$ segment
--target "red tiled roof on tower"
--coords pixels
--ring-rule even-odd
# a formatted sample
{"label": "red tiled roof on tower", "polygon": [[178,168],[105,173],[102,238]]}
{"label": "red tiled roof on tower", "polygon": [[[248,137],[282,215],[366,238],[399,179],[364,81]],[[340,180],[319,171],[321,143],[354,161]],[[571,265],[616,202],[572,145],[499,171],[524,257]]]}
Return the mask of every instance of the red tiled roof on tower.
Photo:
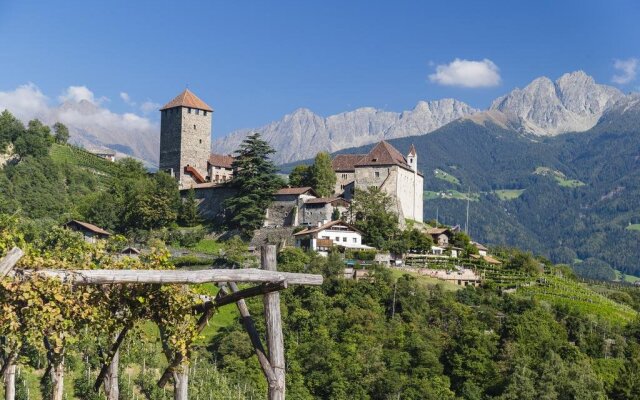
{"label": "red tiled roof on tower", "polygon": [[184,91],[163,107],[159,110],[164,110],[176,107],[188,107],[207,111],[212,112],[213,110],[212,108],[200,99],[193,93],[186,88]]}
{"label": "red tiled roof on tower", "polygon": [[417,154],[415,147],[413,144],[411,144],[408,155],[412,156],[416,156]]}
{"label": "red tiled roof on tower", "polygon": [[391,145],[385,141],[381,141],[364,157],[363,157],[356,163],[355,167],[366,166],[398,165],[404,168],[411,168],[408,164],[404,156],[396,149]]}

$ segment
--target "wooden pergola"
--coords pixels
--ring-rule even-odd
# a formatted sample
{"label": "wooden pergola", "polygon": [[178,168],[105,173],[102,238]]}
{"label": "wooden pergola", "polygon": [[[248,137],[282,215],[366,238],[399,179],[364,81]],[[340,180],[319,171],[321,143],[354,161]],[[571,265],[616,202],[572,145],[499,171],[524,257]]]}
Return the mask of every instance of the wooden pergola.
{"label": "wooden pergola", "polygon": [[[285,362],[279,291],[285,289],[290,285],[322,285],[323,279],[322,275],[277,272],[276,245],[261,246],[261,269],[215,269],[199,271],[157,270],[19,270],[12,269],[23,255],[22,249],[15,248],[8,252],[4,258],[0,259],[0,280],[9,274],[18,277],[27,277],[36,275],[59,279],[73,285],[153,284],[196,284],[209,282],[218,283],[221,289],[215,298],[207,298],[196,310],[200,315],[196,328],[198,334],[202,331],[218,307],[235,303],[241,316],[243,325],[248,334],[257,357],[268,384],[268,400],[285,400]],[[117,367],[119,348],[131,326],[125,326],[112,344],[104,364],[93,387],[98,391],[108,373],[117,387]],[[244,299],[259,295],[263,295],[266,330],[266,352]],[[178,353],[161,376],[157,386],[163,387],[183,361],[186,355]],[[175,393],[175,399],[187,400],[187,388],[185,384],[180,393]],[[11,372],[5,362],[0,374],[15,374],[15,365]],[[239,289],[237,283],[255,284],[247,289]],[[14,400],[16,394],[6,392],[5,400]],[[15,379],[12,375],[8,379]]]}

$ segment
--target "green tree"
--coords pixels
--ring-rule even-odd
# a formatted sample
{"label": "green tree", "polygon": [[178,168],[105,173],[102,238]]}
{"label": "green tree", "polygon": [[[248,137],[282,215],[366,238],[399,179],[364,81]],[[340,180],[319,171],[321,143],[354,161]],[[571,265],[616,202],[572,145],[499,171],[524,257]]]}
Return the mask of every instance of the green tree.
{"label": "green tree", "polygon": [[189,226],[194,226],[198,224],[200,220],[199,212],[198,207],[198,203],[195,196],[195,190],[192,188],[187,191],[187,195],[181,205],[180,214],[180,220],[184,225]]}
{"label": "green tree", "polygon": [[15,141],[15,139],[23,133],[24,129],[24,125],[7,110],[4,110],[0,115],[0,151],[5,150],[6,145]]}
{"label": "green tree", "polygon": [[63,124],[59,122],[57,122],[53,125],[54,133],[55,131],[54,139],[55,137],[55,142],[61,144],[66,144],[68,141],[70,134],[69,136],[69,131],[67,127]]}
{"label": "green tree", "polygon": [[54,140],[53,136],[51,136],[49,127],[43,124],[39,120],[35,119],[28,123],[28,127],[15,139],[15,147],[16,153],[20,155],[20,157],[32,156],[40,158],[48,156],[49,149]]}
{"label": "green tree", "polygon": [[332,196],[336,182],[336,175],[332,167],[330,154],[326,152],[319,152],[315,158],[314,163],[311,167],[311,178],[312,186],[320,196],[325,197]]}
{"label": "green tree", "polygon": [[296,165],[293,169],[289,175],[289,185],[293,187],[299,187],[312,186],[313,184],[311,177],[311,167],[307,165]]}
{"label": "green tree", "polygon": [[379,249],[387,249],[392,241],[400,237],[397,215],[389,210],[391,207],[391,198],[379,188],[371,187],[365,190],[356,189],[352,205],[352,214],[355,219],[355,226],[364,233],[363,242]]}
{"label": "green tree", "polygon": [[265,216],[265,212],[272,202],[274,193],[283,186],[283,182],[276,174],[277,169],[269,157],[274,151],[267,142],[262,139],[259,133],[254,133],[246,138],[236,152],[233,167],[235,175],[230,185],[237,191],[232,197],[225,201],[225,205],[228,225],[232,228],[238,229],[244,234],[248,236],[261,227]]}

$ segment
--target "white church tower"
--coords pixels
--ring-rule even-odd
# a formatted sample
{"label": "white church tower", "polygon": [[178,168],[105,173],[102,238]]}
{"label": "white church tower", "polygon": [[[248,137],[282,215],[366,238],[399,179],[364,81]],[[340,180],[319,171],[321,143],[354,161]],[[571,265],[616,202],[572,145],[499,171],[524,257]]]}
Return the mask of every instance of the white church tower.
{"label": "white church tower", "polygon": [[411,144],[406,160],[413,172],[413,200],[412,198],[413,214],[412,216],[415,221],[423,222],[423,205],[424,183],[423,176],[418,171],[418,156],[414,145]]}
{"label": "white church tower", "polygon": [[408,155],[407,156],[407,161],[409,165],[416,174],[417,172],[417,153],[414,145],[412,144],[411,144]]}

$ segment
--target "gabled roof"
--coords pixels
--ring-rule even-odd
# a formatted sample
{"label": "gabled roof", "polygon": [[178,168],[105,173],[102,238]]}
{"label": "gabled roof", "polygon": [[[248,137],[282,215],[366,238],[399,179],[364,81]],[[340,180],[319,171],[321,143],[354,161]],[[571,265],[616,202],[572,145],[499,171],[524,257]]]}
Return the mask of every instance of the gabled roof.
{"label": "gabled roof", "polygon": [[200,99],[193,93],[187,89],[185,90],[164,106],[160,110],[164,110],[176,107],[189,107],[203,110],[212,112],[214,110],[212,108]]}
{"label": "gabled roof", "polygon": [[332,163],[332,167],[335,172],[340,172],[355,171],[355,165],[366,155],[362,154],[338,154],[333,158]]}
{"label": "gabled roof", "polygon": [[349,201],[339,197],[325,197],[323,198],[315,198],[309,199],[305,201],[305,204],[326,204],[338,202],[342,202],[349,205]]}
{"label": "gabled roof", "polygon": [[92,232],[98,234],[109,236],[111,235],[110,233],[100,228],[95,225],[89,223],[76,220],[72,220],[68,222],[63,226],[69,227],[74,226],[83,228]]}
{"label": "gabled roof", "polygon": [[364,157],[363,157],[356,163],[355,167],[368,166],[398,165],[404,168],[411,169],[404,156],[396,149],[391,145],[385,141],[381,141]]}
{"label": "gabled roof", "polygon": [[432,235],[438,235],[451,231],[447,228],[430,228],[428,229],[427,230],[427,234]]}
{"label": "gabled roof", "polygon": [[362,232],[351,225],[341,220],[334,220],[336,221],[331,221],[325,224],[318,227],[308,228],[302,231],[295,233],[294,236],[296,236],[315,233],[324,230],[328,229],[336,225],[343,225],[356,232],[362,234]]}
{"label": "gabled roof", "polygon": [[274,193],[276,196],[281,195],[279,196],[288,195],[300,195],[308,193],[317,196],[317,194],[313,188],[311,187],[286,187],[288,188],[283,188]]}
{"label": "gabled roof", "polygon": [[408,155],[411,156],[416,156],[417,154],[415,147],[413,144],[411,144]]}
{"label": "gabled roof", "polygon": [[489,251],[488,250],[488,248],[481,244],[477,242],[473,241],[471,241],[471,244],[477,248],[479,250]]}
{"label": "gabled roof", "polygon": [[210,165],[215,166],[222,167],[230,169],[232,168],[232,164],[234,160],[234,156],[228,155],[218,154],[212,153],[209,157],[208,162]]}

